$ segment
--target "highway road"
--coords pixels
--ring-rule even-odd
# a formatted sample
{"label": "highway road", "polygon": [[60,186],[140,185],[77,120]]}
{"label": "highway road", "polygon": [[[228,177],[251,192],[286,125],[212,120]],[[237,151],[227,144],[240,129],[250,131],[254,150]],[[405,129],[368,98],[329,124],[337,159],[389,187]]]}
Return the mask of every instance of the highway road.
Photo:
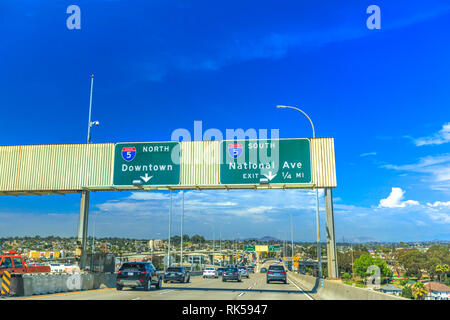
{"label": "highway road", "polygon": [[290,281],[286,284],[273,282],[267,285],[265,275],[260,273],[258,274],[251,274],[249,279],[243,279],[241,283],[235,282],[222,282],[221,277],[217,279],[204,279],[201,277],[192,277],[190,283],[171,283],[163,284],[162,288],[158,290],[153,287],[151,291],[145,291],[142,289],[134,289],[126,288],[121,291],[110,288],[77,292],[62,293],[38,296],[22,297],[14,298],[20,300],[98,300],[262,300],[311,300],[310,296],[304,293]]}
{"label": "highway road", "polygon": [[[221,277],[216,279],[208,278],[205,279],[201,276],[192,276],[189,283],[163,283],[162,288],[158,290],[153,286],[151,291],[145,291],[140,288],[137,289],[125,288],[121,291],[111,288],[73,292],[60,293],[25,297],[7,298],[17,300],[314,300],[318,298],[317,296],[304,291],[299,284],[289,277],[290,272],[288,272],[288,283],[286,284],[279,282],[266,283],[266,273],[250,273],[250,279],[242,278],[242,282],[223,282]],[[269,261],[258,267],[268,267],[272,261]]]}

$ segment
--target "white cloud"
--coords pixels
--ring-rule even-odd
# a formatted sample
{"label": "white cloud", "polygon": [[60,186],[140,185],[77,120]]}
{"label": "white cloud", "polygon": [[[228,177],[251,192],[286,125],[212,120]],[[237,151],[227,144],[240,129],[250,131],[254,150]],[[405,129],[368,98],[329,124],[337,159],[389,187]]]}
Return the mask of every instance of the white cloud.
{"label": "white cloud", "polygon": [[388,208],[393,208],[404,207],[410,205],[418,205],[419,203],[420,202],[414,200],[410,200],[402,201],[404,197],[405,191],[404,191],[400,188],[393,187],[391,192],[389,196],[385,199],[381,199],[378,207],[381,208],[383,207]]}
{"label": "white cloud", "polygon": [[137,200],[162,200],[169,199],[169,196],[165,194],[154,192],[132,192],[132,193],[128,198],[128,199]]}
{"label": "white cloud", "polygon": [[432,204],[431,203],[427,203],[428,206],[433,207],[447,206],[450,207],[450,201],[445,202],[437,201]]}
{"label": "white cloud", "polygon": [[269,206],[260,206],[258,207],[254,207],[247,209],[247,212],[250,213],[262,213],[267,212],[273,209],[273,207]]}
{"label": "white cloud", "polygon": [[418,162],[413,164],[401,165],[390,165],[392,164],[383,165],[382,167],[398,171],[406,171],[427,174],[431,176],[430,179],[424,180],[424,182],[429,183],[431,188],[437,190],[441,190],[445,191],[449,189],[446,187],[450,181],[450,153],[433,156],[428,156],[420,158]]}
{"label": "white cloud", "polygon": [[416,146],[431,145],[438,145],[450,142],[450,122],[446,122],[443,126],[441,130],[433,135],[428,137],[423,137],[415,139],[414,138],[414,142]]}
{"label": "white cloud", "polygon": [[360,157],[373,156],[374,156],[378,153],[376,152],[370,152],[366,153],[360,154]]}
{"label": "white cloud", "polygon": [[446,224],[450,224],[450,213],[447,209],[447,211],[437,210],[433,208],[434,209],[429,208],[431,209],[425,213],[435,222],[438,223]]}

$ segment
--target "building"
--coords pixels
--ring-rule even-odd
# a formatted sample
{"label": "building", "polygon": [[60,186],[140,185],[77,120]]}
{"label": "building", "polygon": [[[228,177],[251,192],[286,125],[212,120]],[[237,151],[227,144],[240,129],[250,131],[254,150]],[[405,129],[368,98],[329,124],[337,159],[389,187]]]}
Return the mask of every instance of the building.
{"label": "building", "polygon": [[27,252],[27,258],[36,259],[43,258],[50,259],[59,258],[63,257],[63,251],[37,251],[31,250]]}
{"label": "building", "polygon": [[398,296],[400,296],[402,292],[402,289],[391,284],[387,284],[380,287],[380,291],[384,293],[391,294]]}
{"label": "building", "polygon": [[438,282],[429,282],[425,284],[425,286],[429,292],[427,295],[426,299],[429,300],[450,300],[450,287],[442,283]]}

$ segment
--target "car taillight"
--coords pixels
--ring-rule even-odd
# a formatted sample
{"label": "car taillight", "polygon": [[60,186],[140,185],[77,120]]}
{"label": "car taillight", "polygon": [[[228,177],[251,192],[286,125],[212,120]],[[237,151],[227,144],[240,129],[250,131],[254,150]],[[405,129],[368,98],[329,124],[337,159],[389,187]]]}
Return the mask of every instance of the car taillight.
{"label": "car taillight", "polygon": [[223,272],[224,276],[225,275],[229,274],[227,272]]}
{"label": "car taillight", "polygon": [[284,271],[280,272],[283,274],[286,274],[286,272]]}
{"label": "car taillight", "polygon": [[234,275],[238,275],[237,271],[236,273],[235,271]]}
{"label": "car taillight", "polygon": [[140,272],[140,275],[145,275],[147,273],[145,272]]}
{"label": "car taillight", "polygon": [[268,274],[273,272],[271,271],[267,271]]}
{"label": "car taillight", "polygon": [[118,271],[118,274],[122,274],[122,271]]}

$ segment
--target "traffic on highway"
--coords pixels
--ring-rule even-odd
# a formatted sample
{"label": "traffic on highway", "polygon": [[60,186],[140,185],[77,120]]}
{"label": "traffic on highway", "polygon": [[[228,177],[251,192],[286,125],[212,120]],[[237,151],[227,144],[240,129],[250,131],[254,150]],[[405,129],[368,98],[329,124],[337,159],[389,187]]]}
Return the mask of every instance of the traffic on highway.
{"label": "traffic on highway", "polygon": [[[224,268],[222,275],[203,276],[203,272],[197,275],[189,275],[188,271],[179,266],[170,266],[164,273],[155,271],[154,266],[150,263],[124,263],[117,273],[117,280],[115,288],[106,288],[93,290],[12,298],[18,300],[313,300],[318,298],[300,286],[298,281],[285,275],[283,280],[276,282],[271,273],[259,272],[250,275],[245,271],[250,266],[259,267],[251,262],[246,265],[230,265]],[[271,260],[259,265],[263,269],[276,271],[284,269],[283,264],[275,260]],[[212,271],[218,269],[214,267],[206,267],[207,274],[213,274]]]}

